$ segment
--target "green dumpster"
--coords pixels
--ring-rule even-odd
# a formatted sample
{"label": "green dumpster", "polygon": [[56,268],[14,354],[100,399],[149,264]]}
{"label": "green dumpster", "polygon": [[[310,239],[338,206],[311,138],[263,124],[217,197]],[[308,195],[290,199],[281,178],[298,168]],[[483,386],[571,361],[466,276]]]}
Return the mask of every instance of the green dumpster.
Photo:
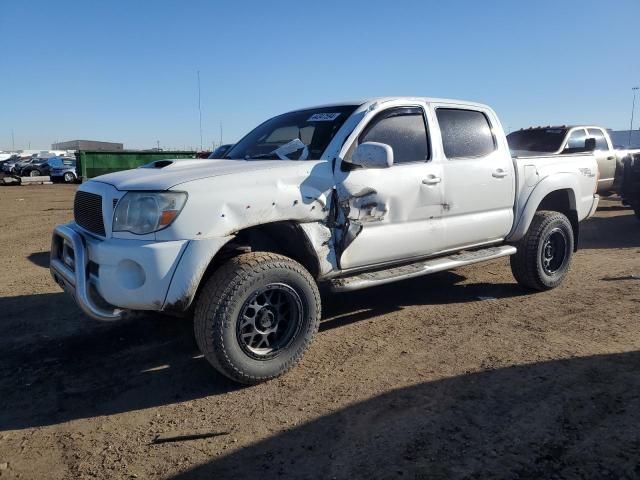
{"label": "green dumpster", "polygon": [[105,174],[123,170],[136,168],[146,164],[157,160],[174,159],[184,159],[195,158],[197,152],[189,151],[155,151],[151,152],[133,151],[115,151],[111,152],[99,151],[80,151],[76,153],[77,166],[76,171],[83,181]]}

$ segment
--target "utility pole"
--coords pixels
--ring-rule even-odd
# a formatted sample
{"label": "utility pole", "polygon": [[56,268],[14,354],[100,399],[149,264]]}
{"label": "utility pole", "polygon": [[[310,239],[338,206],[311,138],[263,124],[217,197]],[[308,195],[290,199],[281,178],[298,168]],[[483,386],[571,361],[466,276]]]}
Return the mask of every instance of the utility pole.
{"label": "utility pole", "polygon": [[12,142],[12,151],[15,151],[15,144],[14,131],[12,128],[11,132]]}
{"label": "utility pole", "polygon": [[158,139],[157,142],[157,150],[160,151],[160,143]]}
{"label": "utility pole", "polygon": [[220,122],[220,145],[222,145],[223,131],[222,122]]}
{"label": "utility pole", "polygon": [[197,73],[198,87],[198,99],[199,119],[199,123],[200,145],[200,151],[202,151],[203,147],[202,121],[201,100],[201,93],[200,76],[200,72],[198,69]]}
{"label": "utility pole", "polygon": [[639,89],[640,87],[635,86],[637,87],[632,87],[633,94],[632,109],[631,114],[630,127],[628,141],[628,147],[631,147],[631,142],[633,126],[634,114],[635,105],[636,93]]}

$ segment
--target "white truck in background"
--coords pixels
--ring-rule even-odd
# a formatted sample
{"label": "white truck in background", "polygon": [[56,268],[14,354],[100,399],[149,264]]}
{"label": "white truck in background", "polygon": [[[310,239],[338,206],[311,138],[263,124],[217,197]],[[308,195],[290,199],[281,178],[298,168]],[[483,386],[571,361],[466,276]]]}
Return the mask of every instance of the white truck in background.
{"label": "white truck in background", "polygon": [[209,362],[221,373],[240,383],[255,383],[279,376],[296,364],[317,332],[321,316],[320,284],[343,293],[510,255],[514,278],[525,288],[542,291],[558,286],[566,276],[578,244],[579,223],[597,210],[597,162],[593,153],[535,156],[512,158],[501,124],[492,109],[479,103],[429,98],[395,97],[302,109],[277,116],[259,125],[218,160],[161,160],[137,169],[100,176],[80,185],[74,201],[74,222],[54,228],[50,267],[54,279],[70,293],[87,316],[106,321],[122,319],[128,311],[151,311],[193,314],[196,341]]}
{"label": "white truck in background", "polygon": [[607,130],[599,126],[587,125],[531,127],[512,132],[507,135],[508,144],[513,154],[520,157],[535,156],[543,154],[564,155],[582,152],[593,152],[598,164],[599,175],[597,192],[602,195],[608,194],[619,191],[623,169],[622,160],[628,153],[615,148]]}

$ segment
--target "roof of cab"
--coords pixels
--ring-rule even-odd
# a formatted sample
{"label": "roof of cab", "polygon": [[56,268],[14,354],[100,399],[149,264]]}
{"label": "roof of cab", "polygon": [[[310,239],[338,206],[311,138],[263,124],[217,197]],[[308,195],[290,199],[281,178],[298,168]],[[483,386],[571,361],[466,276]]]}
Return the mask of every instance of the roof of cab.
{"label": "roof of cab", "polygon": [[452,99],[429,97],[407,96],[387,96],[385,97],[373,97],[359,100],[351,101],[336,102],[319,105],[315,105],[303,108],[296,109],[291,111],[296,111],[307,110],[315,108],[323,108],[343,106],[353,106],[358,107],[366,104],[383,103],[402,100],[407,101],[419,101],[429,103],[439,103],[458,104],[468,106],[473,106],[481,108],[488,108],[487,105],[475,102],[457,99]]}
{"label": "roof of cab", "polygon": [[595,125],[587,124],[574,124],[572,125],[544,125],[532,126],[521,128],[516,131],[536,130],[543,129],[564,129],[569,130],[577,128],[582,128],[589,129],[591,128],[604,129],[603,127]]}

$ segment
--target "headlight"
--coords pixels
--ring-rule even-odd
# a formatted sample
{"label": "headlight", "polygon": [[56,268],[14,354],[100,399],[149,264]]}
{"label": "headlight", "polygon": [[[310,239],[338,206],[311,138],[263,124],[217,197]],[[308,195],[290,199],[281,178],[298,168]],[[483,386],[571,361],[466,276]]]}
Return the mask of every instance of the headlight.
{"label": "headlight", "polygon": [[136,234],[146,234],[158,231],[169,226],[178,216],[187,201],[187,194],[183,192],[129,192],[118,201],[113,221],[113,232],[120,232],[126,231]]}

